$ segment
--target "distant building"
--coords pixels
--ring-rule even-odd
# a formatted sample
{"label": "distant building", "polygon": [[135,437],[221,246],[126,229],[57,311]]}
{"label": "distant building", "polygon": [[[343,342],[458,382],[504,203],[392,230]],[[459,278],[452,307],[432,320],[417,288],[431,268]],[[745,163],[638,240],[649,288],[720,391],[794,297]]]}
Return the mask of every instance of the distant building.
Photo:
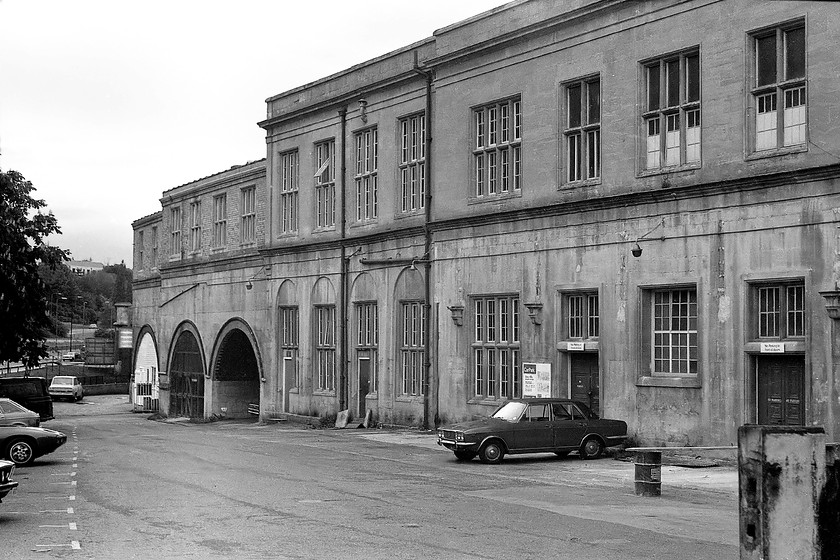
{"label": "distant building", "polygon": [[651,2],[519,0],[433,32],[434,36],[267,100],[266,158],[163,192],[161,212],[135,221],[134,327],[145,361],[169,376],[159,404],[164,415],[245,415],[251,403],[265,416],[291,413],[331,417],[344,410],[388,424],[431,426],[486,415],[506,399],[529,393],[535,372],[547,372],[550,394],[580,399],[604,416],[622,418],[640,443],[721,446],[736,442],[738,425],[749,423],[825,426],[830,439],[840,436],[840,325],[840,236],[840,134],[838,53],[840,13],[831,3],[679,0]]}
{"label": "distant building", "polygon": [[75,274],[79,276],[83,276],[95,272],[102,271],[105,265],[102,263],[89,260],[72,260],[65,263],[68,268]]}

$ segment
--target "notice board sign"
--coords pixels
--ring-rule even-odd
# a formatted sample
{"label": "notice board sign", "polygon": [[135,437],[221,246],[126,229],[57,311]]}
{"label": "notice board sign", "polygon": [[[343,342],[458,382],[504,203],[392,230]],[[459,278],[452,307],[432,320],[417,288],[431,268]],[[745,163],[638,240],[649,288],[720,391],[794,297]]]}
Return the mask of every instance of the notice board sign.
{"label": "notice board sign", "polygon": [[523,397],[551,397],[551,363],[522,363],[523,379]]}
{"label": "notice board sign", "polygon": [[128,328],[120,328],[118,331],[118,348],[122,349],[127,348],[133,348],[133,336],[132,329]]}

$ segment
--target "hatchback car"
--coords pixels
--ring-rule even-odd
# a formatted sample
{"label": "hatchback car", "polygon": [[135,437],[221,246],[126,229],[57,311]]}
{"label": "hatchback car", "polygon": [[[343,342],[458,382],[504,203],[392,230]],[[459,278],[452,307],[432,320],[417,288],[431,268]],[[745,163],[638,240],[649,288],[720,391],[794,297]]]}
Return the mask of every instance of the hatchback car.
{"label": "hatchback car", "polygon": [[39,427],[30,427],[9,426],[0,428],[0,457],[11,461],[18,466],[25,466],[31,464],[36,458],[53,452],[67,441],[67,437],[64,433]]}
{"label": "hatchback car", "polygon": [[40,424],[40,418],[39,414],[26,408],[12,400],[7,398],[0,398],[0,426],[23,426],[38,427]]}
{"label": "hatchback car", "polygon": [[15,464],[11,462],[0,460],[0,502],[13,490],[18,486],[18,482],[10,480],[15,468]]}
{"label": "hatchback car", "polygon": [[470,460],[477,456],[483,463],[498,464],[505,454],[552,452],[562,457],[576,450],[583,459],[592,459],[600,457],[606,447],[618,445],[627,438],[627,424],[620,420],[601,419],[584,404],[577,401],[565,399],[529,398],[508,401],[487,418],[438,429],[438,444],[452,451],[459,460]]}
{"label": "hatchback car", "polygon": [[84,392],[80,379],[74,376],[55,376],[52,380],[48,390],[50,395],[54,400],[63,399],[73,400],[77,401],[83,398]]}

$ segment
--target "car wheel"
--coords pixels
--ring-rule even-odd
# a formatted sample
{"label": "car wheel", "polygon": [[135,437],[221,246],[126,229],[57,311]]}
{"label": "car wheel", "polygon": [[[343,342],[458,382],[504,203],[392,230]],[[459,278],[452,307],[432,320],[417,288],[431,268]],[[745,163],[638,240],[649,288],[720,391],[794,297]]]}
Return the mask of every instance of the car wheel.
{"label": "car wheel", "polygon": [[497,464],[501,462],[505,452],[504,448],[501,442],[496,440],[491,440],[483,445],[479,452],[479,457],[482,463],[489,464]]}
{"label": "car wheel", "polygon": [[569,453],[569,451],[556,451],[554,452],[556,456],[561,458],[566,457]]}
{"label": "car wheel", "polygon": [[7,446],[5,456],[11,461],[20,466],[25,466],[31,464],[35,457],[35,450],[33,446],[28,440],[21,439],[14,440]]}
{"label": "car wheel", "polygon": [[476,457],[476,452],[468,450],[455,450],[454,453],[457,459],[461,461],[469,461]]}
{"label": "car wheel", "polygon": [[581,458],[586,459],[597,459],[602,455],[604,448],[603,443],[598,439],[594,437],[591,437],[583,442],[579,451]]}

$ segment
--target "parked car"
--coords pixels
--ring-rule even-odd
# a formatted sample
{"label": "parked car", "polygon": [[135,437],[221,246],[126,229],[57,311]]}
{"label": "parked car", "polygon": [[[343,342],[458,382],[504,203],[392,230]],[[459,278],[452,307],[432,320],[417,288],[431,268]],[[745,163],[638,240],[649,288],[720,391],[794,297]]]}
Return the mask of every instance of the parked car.
{"label": "parked car", "polygon": [[55,400],[63,398],[70,399],[77,401],[82,399],[84,394],[83,387],[78,377],[72,376],[55,376],[52,380],[48,390],[51,397]]}
{"label": "parked car", "polygon": [[12,462],[0,460],[0,502],[13,490],[18,486],[18,482],[10,480],[15,468],[15,464]]}
{"label": "parked car", "polygon": [[62,360],[65,361],[80,361],[81,357],[80,353],[76,352],[68,352],[62,355]]}
{"label": "parked car", "polygon": [[601,419],[581,402],[565,399],[528,398],[508,401],[487,418],[438,429],[438,444],[453,451],[458,460],[470,460],[477,456],[483,463],[498,464],[505,454],[552,452],[562,457],[576,450],[583,459],[592,459],[600,457],[606,447],[618,445],[627,438],[627,424],[620,420]]}
{"label": "parked car", "polygon": [[54,418],[52,399],[49,394],[46,379],[39,377],[0,377],[0,396],[11,399],[26,408],[38,413],[42,422]]}
{"label": "parked car", "polygon": [[24,407],[8,398],[0,398],[0,426],[25,426],[38,427],[40,424],[40,418],[39,414]]}
{"label": "parked car", "polygon": [[31,464],[34,459],[53,452],[67,441],[67,437],[64,433],[39,427],[0,426],[0,457],[11,461],[19,466],[25,466]]}

